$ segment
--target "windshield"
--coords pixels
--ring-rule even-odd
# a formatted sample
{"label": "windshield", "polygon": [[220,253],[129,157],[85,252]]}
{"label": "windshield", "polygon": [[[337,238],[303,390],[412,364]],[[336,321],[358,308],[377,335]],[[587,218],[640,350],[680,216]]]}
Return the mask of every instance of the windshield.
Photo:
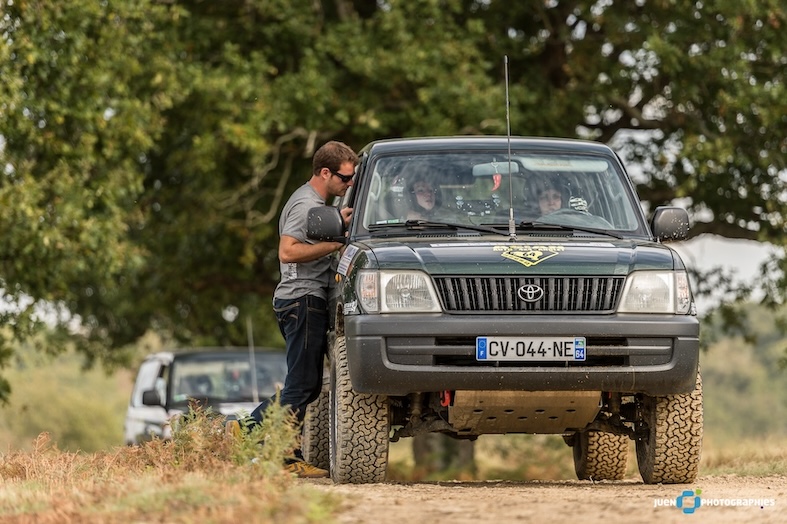
{"label": "windshield", "polygon": [[621,232],[641,231],[636,208],[639,204],[631,198],[624,175],[614,163],[603,157],[577,153],[512,153],[510,163],[507,153],[451,152],[380,157],[372,167],[362,222],[363,227],[372,231],[379,231],[420,220],[458,224],[508,226],[511,206],[516,225],[551,224]]}
{"label": "windshield", "polygon": [[283,353],[255,353],[256,374],[253,378],[251,371],[252,367],[249,353],[205,353],[185,356],[175,359],[171,366],[170,403],[187,403],[189,398],[208,399],[212,402],[254,402],[253,388],[255,379],[259,400],[272,396],[278,387],[282,387],[286,373],[286,365]]}

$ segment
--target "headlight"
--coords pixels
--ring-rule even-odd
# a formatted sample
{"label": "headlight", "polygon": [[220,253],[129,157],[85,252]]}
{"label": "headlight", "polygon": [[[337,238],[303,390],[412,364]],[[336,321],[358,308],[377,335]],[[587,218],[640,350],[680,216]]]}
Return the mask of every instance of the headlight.
{"label": "headlight", "polygon": [[691,295],[686,271],[637,271],[628,276],[618,312],[625,313],[652,313],[687,314],[691,307]]}
{"label": "headlight", "polygon": [[418,271],[364,271],[359,272],[357,283],[357,295],[362,306],[366,312],[373,313],[379,312],[388,313],[440,312],[441,308],[430,279],[425,273]]}

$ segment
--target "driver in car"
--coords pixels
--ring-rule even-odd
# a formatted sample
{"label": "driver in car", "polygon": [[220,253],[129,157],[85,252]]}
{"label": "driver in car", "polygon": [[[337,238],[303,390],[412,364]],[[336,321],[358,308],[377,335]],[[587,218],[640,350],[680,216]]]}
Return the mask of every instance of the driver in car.
{"label": "driver in car", "polygon": [[422,176],[418,176],[413,179],[407,188],[409,208],[406,220],[428,220],[437,211],[441,204],[440,192],[431,182]]}

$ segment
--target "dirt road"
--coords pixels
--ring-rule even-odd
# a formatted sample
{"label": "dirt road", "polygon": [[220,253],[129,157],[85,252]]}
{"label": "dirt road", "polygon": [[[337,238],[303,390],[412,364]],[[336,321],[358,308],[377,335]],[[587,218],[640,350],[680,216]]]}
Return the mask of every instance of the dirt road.
{"label": "dirt road", "polygon": [[[574,522],[581,524],[600,522],[608,524],[712,522],[717,523],[759,522],[782,523],[787,521],[787,476],[755,477],[716,476],[701,477],[692,485],[646,485],[634,480],[594,483],[587,481],[513,482],[508,481],[391,483],[367,485],[334,485],[328,480],[309,481],[319,488],[341,495],[345,500],[337,521],[343,524],[400,524],[404,522],[464,524],[526,522],[553,523]],[[696,490],[702,504],[691,513],[683,513],[694,506],[697,498]],[[685,490],[688,495],[681,498],[682,509],[674,505]]]}

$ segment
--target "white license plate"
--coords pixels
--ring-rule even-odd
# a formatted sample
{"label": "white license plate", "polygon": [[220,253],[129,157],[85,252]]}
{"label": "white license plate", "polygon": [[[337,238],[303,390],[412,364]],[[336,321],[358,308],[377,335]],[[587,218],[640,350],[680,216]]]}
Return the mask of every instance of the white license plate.
{"label": "white license plate", "polygon": [[481,361],[586,361],[586,337],[485,337],[476,338],[476,360]]}

